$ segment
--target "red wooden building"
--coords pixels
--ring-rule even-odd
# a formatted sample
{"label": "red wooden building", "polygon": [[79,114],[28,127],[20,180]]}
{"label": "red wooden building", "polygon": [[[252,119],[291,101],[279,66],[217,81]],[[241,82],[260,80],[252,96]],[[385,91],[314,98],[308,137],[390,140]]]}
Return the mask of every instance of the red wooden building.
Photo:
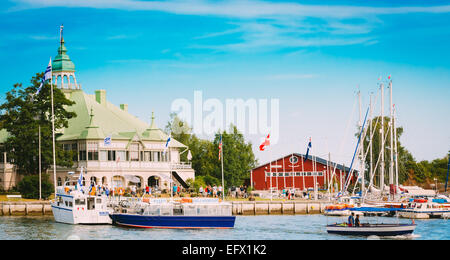
{"label": "red wooden building", "polygon": [[[336,188],[335,183],[337,183],[337,188],[340,189],[340,183],[345,181],[345,179],[350,169],[342,165],[317,157],[309,155],[305,161],[305,155],[294,153],[252,169],[250,180],[255,190],[267,190],[271,187],[280,190],[284,188],[290,188],[294,187],[301,190],[313,188],[316,182],[319,189],[326,189],[331,180],[334,169],[335,171],[332,188]],[[353,175],[357,174],[356,170]]]}

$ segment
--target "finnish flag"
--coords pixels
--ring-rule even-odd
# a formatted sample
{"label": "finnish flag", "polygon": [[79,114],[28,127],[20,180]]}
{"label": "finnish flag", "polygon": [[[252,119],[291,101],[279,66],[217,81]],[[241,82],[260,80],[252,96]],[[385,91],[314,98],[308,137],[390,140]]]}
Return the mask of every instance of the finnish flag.
{"label": "finnish flag", "polygon": [[43,77],[41,81],[40,85],[35,95],[38,95],[40,92],[42,88],[45,81],[51,79],[52,75],[52,66],[51,57],[50,60]]}
{"label": "finnish flag", "polygon": [[84,190],[82,190],[83,184],[82,185],[83,177],[83,167],[81,167],[80,174],[80,175],[78,179],[78,188],[76,188],[82,191]]}

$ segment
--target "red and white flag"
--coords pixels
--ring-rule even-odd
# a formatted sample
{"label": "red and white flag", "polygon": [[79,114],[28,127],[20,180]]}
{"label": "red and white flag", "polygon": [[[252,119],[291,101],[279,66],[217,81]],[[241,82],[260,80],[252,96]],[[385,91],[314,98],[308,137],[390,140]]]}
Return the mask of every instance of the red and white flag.
{"label": "red and white flag", "polygon": [[260,151],[264,151],[267,145],[268,147],[270,144],[270,135],[269,133],[265,140],[260,146],[259,149],[260,147]]}

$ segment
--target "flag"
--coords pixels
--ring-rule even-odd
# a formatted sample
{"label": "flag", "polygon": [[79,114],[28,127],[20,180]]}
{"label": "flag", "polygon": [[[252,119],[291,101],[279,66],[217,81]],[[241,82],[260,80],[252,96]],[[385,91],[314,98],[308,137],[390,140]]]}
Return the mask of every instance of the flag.
{"label": "flag", "polygon": [[51,79],[52,75],[52,72],[51,57],[50,60],[43,77],[41,81],[40,85],[35,95],[38,95],[40,92],[46,80]]}
{"label": "flag", "polygon": [[169,136],[166,142],[165,149],[167,149],[171,141],[171,136]]}
{"label": "flag", "polygon": [[170,134],[166,142],[165,147],[163,153],[165,155],[169,146],[169,145],[171,141],[171,134]]}
{"label": "flag", "polygon": [[192,159],[192,155],[190,150],[188,150],[188,154],[187,157],[188,161],[191,161]]}
{"label": "flag", "polygon": [[219,144],[219,162],[221,159],[222,145],[222,135],[220,135]]}
{"label": "flag", "polygon": [[389,80],[391,77],[391,75],[389,75],[388,78]]}
{"label": "flag", "polygon": [[104,138],[104,146],[110,146],[111,144],[111,135]]}
{"label": "flag", "polygon": [[305,156],[304,160],[305,162],[308,158],[310,148],[312,148],[312,145],[311,138],[310,138],[307,148],[306,156]]}
{"label": "flag", "polygon": [[260,151],[264,151],[267,145],[268,147],[270,144],[270,133],[269,133],[265,140],[260,146],[259,149],[260,147]]}
{"label": "flag", "polygon": [[81,167],[79,179],[78,177],[78,185],[77,189],[83,191],[82,189],[83,185],[82,183],[83,179],[83,167]]}

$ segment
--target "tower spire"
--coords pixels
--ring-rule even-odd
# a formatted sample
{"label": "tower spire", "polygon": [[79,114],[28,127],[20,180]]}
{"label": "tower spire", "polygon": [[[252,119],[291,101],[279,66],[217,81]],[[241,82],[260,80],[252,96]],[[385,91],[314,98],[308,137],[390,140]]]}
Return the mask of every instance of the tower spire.
{"label": "tower spire", "polygon": [[53,80],[53,84],[57,85],[58,88],[71,90],[72,89],[81,89],[77,82],[75,75],[75,65],[67,54],[67,50],[65,46],[65,42],[63,36],[63,24],[60,27],[60,45],[58,49],[58,53],[52,63],[52,70],[54,79]]}

